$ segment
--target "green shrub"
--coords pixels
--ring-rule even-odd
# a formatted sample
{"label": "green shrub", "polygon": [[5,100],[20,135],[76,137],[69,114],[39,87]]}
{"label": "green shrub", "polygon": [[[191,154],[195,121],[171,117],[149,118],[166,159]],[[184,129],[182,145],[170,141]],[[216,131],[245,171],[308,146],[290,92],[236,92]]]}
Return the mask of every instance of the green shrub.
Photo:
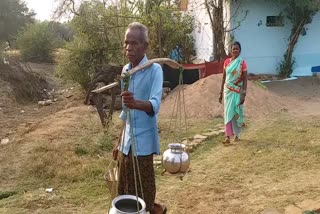
{"label": "green shrub", "polygon": [[26,61],[41,62],[53,62],[53,51],[57,48],[62,45],[62,41],[58,39],[50,27],[48,22],[42,22],[40,23],[30,24],[25,27],[22,31],[20,31],[17,37],[17,45],[20,50],[22,58]]}
{"label": "green shrub", "polygon": [[79,83],[83,88],[87,88],[88,84],[96,71],[104,64],[112,63],[121,64],[123,59],[122,48],[123,38],[125,27],[129,22],[128,20],[119,18],[119,16],[116,9],[112,7],[107,8],[102,4],[98,2],[85,2],[80,7],[79,12],[79,16],[77,16],[71,21],[70,25],[74,33],[74,39],[70,42],[66,44],[64,54],[62,54],[58,60],[57,74],[64,79],[72,80]]}

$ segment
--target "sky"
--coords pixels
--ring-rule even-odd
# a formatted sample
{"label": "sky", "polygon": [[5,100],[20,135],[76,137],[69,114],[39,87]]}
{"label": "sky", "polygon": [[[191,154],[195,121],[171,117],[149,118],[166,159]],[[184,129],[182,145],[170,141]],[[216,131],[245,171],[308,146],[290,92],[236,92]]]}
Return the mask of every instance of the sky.
{"label": "sky", "polygon": [[51,17],[54,11],[54,0],[24,0],[26,3],[29,9],[33,9],[36,14],[36,19],[38,19],[42,21],[47,20],[51,20]]}

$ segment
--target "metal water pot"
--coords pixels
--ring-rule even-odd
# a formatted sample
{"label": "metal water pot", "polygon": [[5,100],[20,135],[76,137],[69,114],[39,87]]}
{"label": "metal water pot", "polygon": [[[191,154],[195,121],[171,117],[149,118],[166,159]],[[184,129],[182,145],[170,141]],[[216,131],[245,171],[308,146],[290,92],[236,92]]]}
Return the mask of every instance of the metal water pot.
{"label": "metal water pot", "polygon": [[[138,205],[137,202],[137,197],[133,195],[120,195],[112,200],[112,206],[109,212],[109,214],[147,214],[146,209],[146,205],[144,201],[140,198],[138,196]],[[139,206],[139,210],[137,212],[137,206]]]}
{"label": "metal water pot", "polygon": [[189,156],[185,151],[185,146],[184,144],[176,143],[172,143],[174,144],[169,144],[169,149],[168,149],[163,153],[162,162],[163,166],[167,172],[171,173],[172,174],[180,173],[184,173],[188,171],[190,163],[190,159]]}

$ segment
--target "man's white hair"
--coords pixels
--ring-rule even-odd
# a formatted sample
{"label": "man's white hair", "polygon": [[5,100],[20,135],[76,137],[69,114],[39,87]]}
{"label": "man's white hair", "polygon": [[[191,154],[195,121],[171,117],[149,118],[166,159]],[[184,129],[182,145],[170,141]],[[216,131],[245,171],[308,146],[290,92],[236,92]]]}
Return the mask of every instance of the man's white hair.
{"label": "man's white hair", "polygon": [[146,26],[138,22],[133,22],[129,24],[127,29],[130,29],[139,30],[141,34],[142,41],[146,43],[149,43],[148,30]]}

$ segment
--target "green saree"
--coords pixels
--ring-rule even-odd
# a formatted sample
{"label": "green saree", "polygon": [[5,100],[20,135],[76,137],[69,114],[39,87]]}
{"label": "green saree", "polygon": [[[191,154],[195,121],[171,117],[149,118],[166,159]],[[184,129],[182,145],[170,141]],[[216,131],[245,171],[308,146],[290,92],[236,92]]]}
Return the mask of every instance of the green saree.
{"label": "green saree", "polygon": [[233,127],[234,131],[237,127],[241,127],[245,126],[244,119],[244,106],[241,104],[240,106],[241,95],[243,92],[243,82],[242,80],[243,72],[241,68],[241,65],[243,61],[241,57],[237,57],[237,58],[230,62],[230,64],[225,67],[226,77],[224,88],[224,120],[225,126],[234,119],[236,123],[236,127]]}

